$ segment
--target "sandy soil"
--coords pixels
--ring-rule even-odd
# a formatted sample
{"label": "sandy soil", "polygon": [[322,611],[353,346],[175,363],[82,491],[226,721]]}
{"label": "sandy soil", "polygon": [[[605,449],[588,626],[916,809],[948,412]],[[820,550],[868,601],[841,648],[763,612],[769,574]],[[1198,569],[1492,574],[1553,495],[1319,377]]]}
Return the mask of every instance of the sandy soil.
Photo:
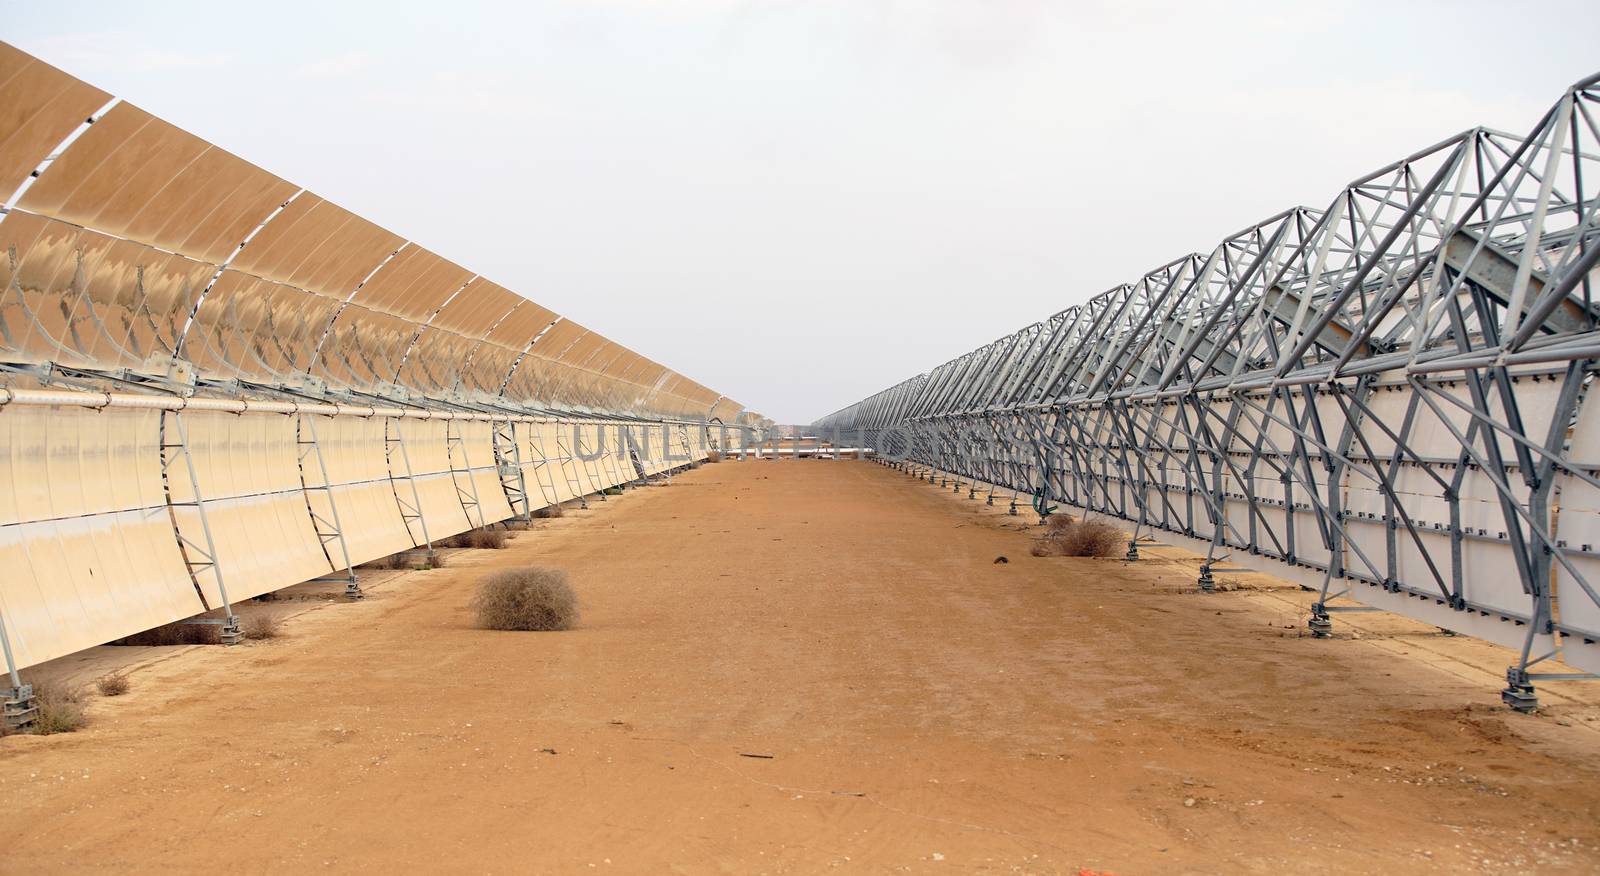
{"label": "sandy soil", "polygon": [[[1146,548],[1141,562],[1031,557],[1027,521],[867,462],[725,461],[541,525],[500,551],[458,551],[447,569],[372,576],[364,602],[285,602],[284,638],[232,648],[97,649],[47,669],[81,680],[132,662],[133,691],[116,699],[91,698],[92,728],[70,735],[0,739],[0,870],[7,872],[127,871],[282,872],[419,869],[459,872],[1070,872],[1592,872],[1600,869],[1600,685],[1547,686],[1545,715],[1515,716],[1496,704],[1506,652],[1390,618],[1359,615],[1360,640],[1302,638],[1304,595],[1243,572],[1230,593],[1193,594],[1194,561],[1172,549]],[[554,563],[571,571],[586,610],[581,629],[557,635],[474,631],[466,608],[474,581],[487,567]]]}

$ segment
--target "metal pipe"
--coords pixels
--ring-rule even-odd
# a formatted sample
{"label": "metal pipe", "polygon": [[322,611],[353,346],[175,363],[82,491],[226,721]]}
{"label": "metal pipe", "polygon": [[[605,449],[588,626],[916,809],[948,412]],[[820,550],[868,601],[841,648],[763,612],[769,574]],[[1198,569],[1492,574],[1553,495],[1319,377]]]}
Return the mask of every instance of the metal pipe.
{"label": "metal pipe", "polygon": [[[423,420],[508,421],[526,423],[547,423],[560,421],[555,416],[501,415],[487,413],[331,403],[293,402],[241,399],[204,398],[82,390],[43,390],[0,387],[0,408],[10,405],[65,406],[183,411],[218,411],[239,414],[251,413],[312,414],[328,416],[390,417]],[[612,418],[594,416],[575,419],[584,422],[608,422]]]}

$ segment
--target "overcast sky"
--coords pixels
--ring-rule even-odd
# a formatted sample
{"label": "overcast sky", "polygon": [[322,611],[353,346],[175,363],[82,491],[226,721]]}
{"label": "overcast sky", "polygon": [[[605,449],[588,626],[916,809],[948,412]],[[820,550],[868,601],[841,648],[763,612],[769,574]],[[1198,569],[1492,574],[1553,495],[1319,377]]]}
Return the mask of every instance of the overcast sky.
{"label": "overcast sky", "polygon": [[1600,2],[1171,3],[998,0],[551,0],[519,3],[79,2],[0,3],[0,35],[15,44],[783,422],[805,422],[1140,274],[1293,204],[1325,205],[1345,181],[1478,123],[1524,133],[1567,84],[1600,69]]}

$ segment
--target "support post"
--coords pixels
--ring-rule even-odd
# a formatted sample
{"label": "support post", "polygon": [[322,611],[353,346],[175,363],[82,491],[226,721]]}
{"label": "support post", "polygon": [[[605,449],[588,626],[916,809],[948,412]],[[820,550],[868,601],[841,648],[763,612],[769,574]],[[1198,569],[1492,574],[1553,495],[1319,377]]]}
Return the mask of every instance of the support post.
{"label": "support post", "polygon": [[[345,595],[353,600],[363,597],[345,539],[329,472],[316,427],[315,415],[301,415],[297,423],[297,440],[300,446],[297,463],[308,512],[330,566],[336,566],[328,544],[336,542],[345,574],[315,579],[321,581],[343,582]],[[321,491],[327,499],[330,520],[317,513],[310,500],[310,493],[314,490]],[[314,456],[321,479],[321,486],[313,486],[307,476],[306,461],[308,455]],[[310,439],[299,433],[301,426],[309,433]]]}
{"label": "support post", "polygon": [[531,500],[526,487],[526,479],[522,463],[519,443],[517,439],[517,424],[513,420],[491,421],[492,446],[498,478],[515,517],[525,522],[532,522]]}
{"label": "support post", "polygon": [[[391,487],[409,533],[411,521],[417,522],[430,565],[432,565],[436,555],[421,507],[420,495],[409,459],[409,455],[401,426],[401,418],[396,417],[386,421],[385,428],[386,460],[391,482]],[[401,497],[398,483],[402,478],[408,486],[412,501],[410,505]],[[399,462],[403,472],[397,475],[394,449],[399,449]],[[388,428],[392,424],[395,437],[389,438]]]}
{"label": "support post", "polygon": [[23,730],[32,725],[37,714],[37,706],[31,684],[24,684],[17,669],[3,615],[0,613],[0,645],[3,649],[10,686],[0,692],[0,717],[6,731],[15,732]]}
{"label": "support post", "polygon": [[[450,466],[451,480],[470,526],[476,513],[478,528],[486,526],[464,438],[455,419],[448,419],[446,423],[447,455]],[[466,488],[462,488],[458,474],[465,474]],[[456,466],[456,454],[460,456],[462,468],[458,470]]]}
{"label": "support post", "polygon": [[[199,582],[199,572],[209,569],[216,584],[224,615],[219,641],[225,645],[234,645],[244,640],[238,617],[233,612],[222,569],[218,560],[203,496],[191,450],[186,421],[181,410],[173,410],[162,415],[162,472],[169,512],[180,551],[198,593],[202,593]],[[171,508],[192,505],[201,524],[204,545],[196,544],[182,534]],[[182,458],[189,480],[193,502],[173,502],[169,470],[175,458]],[[165,427],[169,414],[177,433],[177,443],[169,443],[165,434]]]}

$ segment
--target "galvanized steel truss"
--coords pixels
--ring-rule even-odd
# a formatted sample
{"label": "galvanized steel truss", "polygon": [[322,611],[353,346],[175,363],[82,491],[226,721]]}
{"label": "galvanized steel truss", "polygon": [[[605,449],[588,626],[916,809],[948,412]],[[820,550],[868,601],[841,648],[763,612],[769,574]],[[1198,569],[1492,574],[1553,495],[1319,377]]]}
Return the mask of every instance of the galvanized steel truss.
{"label": "galvanized steel truss", "polygon": [[1588,391],[1600,354],[1594,289],[1600,242],[1600,76],[1572,86],[1524,138],[1473,128],[1349,183],[1324,209],[1291,208],[1228,237],[1209,253],[1193,253],[817,421],[818,430],[860,430],[881,453],[1127,521],[1135,532],[1160,529],[1207,551],[1208,560],[1235,549],[1279,561],[1273,570],[1321,591],[1312,626],[1325,632],[1328,615],[1354,599],[1519,648],[1504,696],[1513,707],[1532,708],[1535,665],[1559,653],[1583,670],[1600,671],[1600,397]]}

